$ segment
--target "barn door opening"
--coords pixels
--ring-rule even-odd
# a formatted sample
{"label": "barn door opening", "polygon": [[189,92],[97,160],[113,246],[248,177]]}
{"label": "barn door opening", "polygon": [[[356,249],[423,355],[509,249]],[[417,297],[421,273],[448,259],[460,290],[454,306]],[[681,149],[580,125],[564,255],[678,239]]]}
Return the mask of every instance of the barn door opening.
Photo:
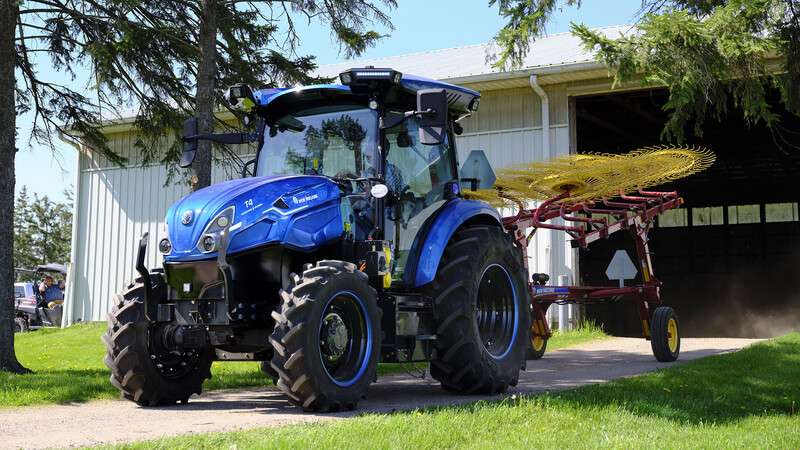
{"label": "barn door opening", "polygon": [[[658,188],[679,191],[686,201],[685,207],[660,217],[651,235],[650,246],[657,276],[664,282],[663,297],[680,315],[684,334],[688,336],[768,337],[800,328],[800,224],[798,213],[800,194],[800,119],[782,110],[776,102],[775,108],[781,115],[782,125],[787,131],[778,138],[763,125],[747,126],[732,106],[727,117],[720,121],[709,120],[702,126],[703,136],[690,138],[688,143],[709,147],[717,153],[717,162],[709,171]],[[617,153],[661,143],[661,131],[668,116],[661,110],[667,98],[666,90],[656,89],[623,93],[578,97],[574,100],[577,150]],[[615,237],[580,252],[580,275],[584,284],[610,283],[603,273],[615,250],[626,247],[625,240]],[[587,316],[605,324],[608,331],[618,335],[639,335],[639,323],[630,305],[588,305]],[[775,142],[785,138],[781,146]]]}

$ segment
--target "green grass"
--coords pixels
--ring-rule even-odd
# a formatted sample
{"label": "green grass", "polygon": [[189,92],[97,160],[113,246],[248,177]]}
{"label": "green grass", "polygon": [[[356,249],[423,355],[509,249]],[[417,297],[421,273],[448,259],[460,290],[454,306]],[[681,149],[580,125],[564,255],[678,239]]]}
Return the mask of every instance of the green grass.
{"label": "green grass", "polygon": [[124,448],[316,448],[412,448],[416,449],[463,448],[800,448],[800,342],[800,333],[791,334],[749,347],[737,353],[710,357],[640,376],[553,394],[507,399],[500,402],[480,402],[470,405],[391,414],[370,414],[345,421],[169,438],[132,444]]}
{"label": "green grass", "polygon": [[573,346],[592,341],[603,339],[609,336],[603,332],[601,327],[592,321],[584,321],[579,324],[577,328],[572,330],[562,332],[560,331],[553,331],[553,336],[548,341],[546,351],[550,351]]}
{"label": "green grass", "polygon": [[[85,323],[65,329],[43,329],[33,332],[15,335],[15,346],[18,358],[34,374],[18,375],[0,372],[0,408],[52,403],[78,402],[99,399],[117,398],[119,394],[108,382],[108,370],[103,363],[105,350],[99,338],[106,330],[106,323]],[[203,386],[207,390],[253,386],[271,386],[271,381],[260,372],[258,363],[248,362],[223,362],[214,364],[212,371],[213,377]],[[602,337],[602,332],[596,328],[592,330],[583,329],[555,335],[549,343],[548,350],[575,344]],[[427,364],[380,364],[378,374],[383,375],[408,371],[415,373],[425,368]]]}
{"label": "green grass", "polygon": [[[99,338],[106,330],[106,323],[85,323],[65,329],[42,329],[32,332],[15,335],[15,347],[18,359],[26,367],[33,370],[34,374],[18,375],[0,372],[0,407],[10,407],[49,403],[77,402],[95,399],[118,398],[119,392],[109,384],[109,372],[103,362],[105,349]],[[214,363],[212,370],[213,378],[204,385],[207,390],[248,386],[272,385],[270,381],[262,375],[257,364],[248,362]]]}

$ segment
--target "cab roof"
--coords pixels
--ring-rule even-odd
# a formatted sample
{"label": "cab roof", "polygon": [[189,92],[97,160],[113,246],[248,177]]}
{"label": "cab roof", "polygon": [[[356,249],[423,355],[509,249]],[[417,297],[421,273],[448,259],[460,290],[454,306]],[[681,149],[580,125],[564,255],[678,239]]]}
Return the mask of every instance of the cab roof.
{"label": "cab roof", "polygon": [[[461,114],[469,112],[469,107],[474,99],[480,98],[480,93],[471,89],[456,85],[415,75],[403,74],[399,86],[405,91],[414,95],[419,91],[425,89],[445,89],[448,99],[449,108],[453,114]],[[334,93],[347,94],[352,92],[349,86],[338,84],[315,84],[317,85],[300,86],[292,88],[272,88],[258,90],[254,92],[257,104],[261,107],[266,107],[277,99],[293,94],[316,91],[330,91]]]}

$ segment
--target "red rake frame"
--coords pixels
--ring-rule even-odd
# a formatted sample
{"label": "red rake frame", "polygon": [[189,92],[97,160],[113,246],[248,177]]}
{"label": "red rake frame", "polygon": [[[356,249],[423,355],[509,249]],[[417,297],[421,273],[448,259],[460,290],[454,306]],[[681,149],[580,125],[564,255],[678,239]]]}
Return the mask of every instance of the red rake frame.
{"label": "red rake frame", "polygon": [[[661,303],[660,288],[662,284],[655,276],[648,246],[648,235],[656,216],[666,211],[680,207],[684,200],[675,192],[660,192],[639,190],[637,195],[626,195],[622,192],[619,198],[570,203],[568,191],[543,202],[535,209],[526,209],[523,204],[518,202],[520,209],[516,215],[503,218],[503,225],[512,234],[519,245],[525,269],[529,269],[526,250],[537,229],[562,230],[572,237],[571,246],[585,248],[591,243],[621,230],[628,230],[635,243],[637,261],[642,278],[642,284],[622,287],[596,286],[548,286],[529,281],[528,286],[531,302],[531,339],[538,337],[546,340],[553,335],[547,323],[545,314],[552,304],[574,303],[579,304],[611,299],[632,301],[636,303],[641,321],[644,339],[650,340],[650,323],[651,311]],[[560,217],[563,223],[553,223],[547,222]],[[607,217],[592,217],[593,214],[600,214]]]}

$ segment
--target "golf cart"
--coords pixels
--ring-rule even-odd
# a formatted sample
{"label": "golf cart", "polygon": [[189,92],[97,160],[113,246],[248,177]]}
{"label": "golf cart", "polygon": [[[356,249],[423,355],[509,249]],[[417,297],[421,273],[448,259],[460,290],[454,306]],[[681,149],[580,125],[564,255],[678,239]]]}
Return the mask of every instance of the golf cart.
{"label": "golf cart", "polygon": [[[48,305],[38,288],[39,281],[35,282],[18,282],[14,284],[15,308],[15,332],[23,332],[44,327],[61,327],[63,304]],[[16,269],[17,272],[24,272],[34,274],[37,280],[48,274],[55,279],[60,278],[66,281],[66,267],[60,264],[50,263],[38,266],[34,269]]]}

